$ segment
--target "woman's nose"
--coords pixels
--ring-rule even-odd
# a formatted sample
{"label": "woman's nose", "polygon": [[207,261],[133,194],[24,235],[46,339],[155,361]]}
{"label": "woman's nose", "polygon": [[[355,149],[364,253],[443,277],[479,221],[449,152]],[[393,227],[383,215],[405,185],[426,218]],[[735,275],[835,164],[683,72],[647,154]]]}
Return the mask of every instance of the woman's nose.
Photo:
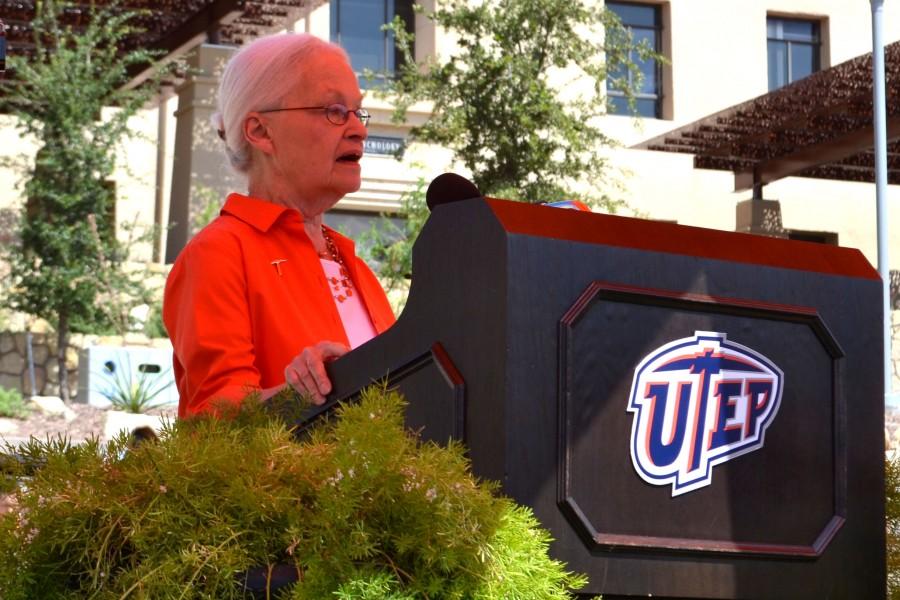
{"label": "woman's nose", "polygon": [[349,137],[358,137],[364,140],[368,135],[367,129],[356,113],[350,113],[347,123],[346,135]]}

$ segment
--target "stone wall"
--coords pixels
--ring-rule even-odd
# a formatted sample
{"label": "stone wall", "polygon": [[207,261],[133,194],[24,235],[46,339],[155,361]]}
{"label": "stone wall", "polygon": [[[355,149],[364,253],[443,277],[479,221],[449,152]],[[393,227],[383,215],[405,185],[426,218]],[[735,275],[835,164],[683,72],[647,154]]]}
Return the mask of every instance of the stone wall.
{"label": "stone wall", "polygon": [[[19,389],[24,395],[59,396],[59,374],[57,356],[57,340],[55,333],[32,333],[32,347],[35,377],[35,390],[31,389],[29,380],[25,332],[2,331],[0,335],[0,387]],[[66,354],[66,362],[70,397],[75,398],[77,393],[78,379],[78,354],[83,347],[99,345],[108,346],[139,346],[171,349],[171,342],[167,338],[151,339],[141,334],[128,334],[124,336],[107,336],[72,334]]]}

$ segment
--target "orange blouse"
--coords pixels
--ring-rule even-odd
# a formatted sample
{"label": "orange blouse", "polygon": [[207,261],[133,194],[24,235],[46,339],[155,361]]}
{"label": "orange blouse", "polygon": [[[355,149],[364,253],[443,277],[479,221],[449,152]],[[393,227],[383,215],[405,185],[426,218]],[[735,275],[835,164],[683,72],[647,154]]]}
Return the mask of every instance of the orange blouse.
{"label": "orange blouse", "polygon": [[[240,401],[250,391],[284,384],[284,368],[305,347],[325,340],[349,343],[316,251],[306,233],[299,211],[239,194],[230,194],[218,217],[191,240],[179,255],[168,278],[164,296],[163,319],[174,347],[174,375],[180,397],[179,418],[212,410],[212,400]],[[378,333],[387,330],[395,320],[386,296],[371,270],[355,254],[354,242],[328,229]]]}

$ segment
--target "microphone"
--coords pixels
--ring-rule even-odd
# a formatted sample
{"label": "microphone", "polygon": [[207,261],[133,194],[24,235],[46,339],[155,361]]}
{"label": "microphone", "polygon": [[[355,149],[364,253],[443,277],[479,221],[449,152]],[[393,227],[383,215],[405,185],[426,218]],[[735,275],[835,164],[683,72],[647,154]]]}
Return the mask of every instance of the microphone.
{"label": "microphone", "polygon": [[479,199],[484,198],[475,184],[462,176],[448,172],[438,176],[430,183],[426,192],[426,203],[431,212],[437,206],[454,202],[471,199]]}

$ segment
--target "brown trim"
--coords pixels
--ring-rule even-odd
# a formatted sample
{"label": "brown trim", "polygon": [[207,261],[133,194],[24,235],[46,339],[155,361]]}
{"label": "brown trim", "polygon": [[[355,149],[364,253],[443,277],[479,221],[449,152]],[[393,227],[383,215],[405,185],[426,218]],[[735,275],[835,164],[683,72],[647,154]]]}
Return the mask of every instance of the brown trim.
{"label": "brown trim", "polygon": [[846,521],[843,517],[833,516],[812,545],[767,544],[732,542],[712,542],[705,540],[632,535],[623,535],[596,533],[592,539],[598,545],[615,547],[619,549],[644,549],[649,548],[672,551],[705,552],[720,554],[783,556],[800,559],[813,559],[819,557]]}
{"label": "brown trim", "polygon": [[505,230],[510,233],[700,257],[742,263],[877,280],[879,276],[859,250],[738,233],[706,229],[641,219],[575,211],[487,198],[486,201]]}

